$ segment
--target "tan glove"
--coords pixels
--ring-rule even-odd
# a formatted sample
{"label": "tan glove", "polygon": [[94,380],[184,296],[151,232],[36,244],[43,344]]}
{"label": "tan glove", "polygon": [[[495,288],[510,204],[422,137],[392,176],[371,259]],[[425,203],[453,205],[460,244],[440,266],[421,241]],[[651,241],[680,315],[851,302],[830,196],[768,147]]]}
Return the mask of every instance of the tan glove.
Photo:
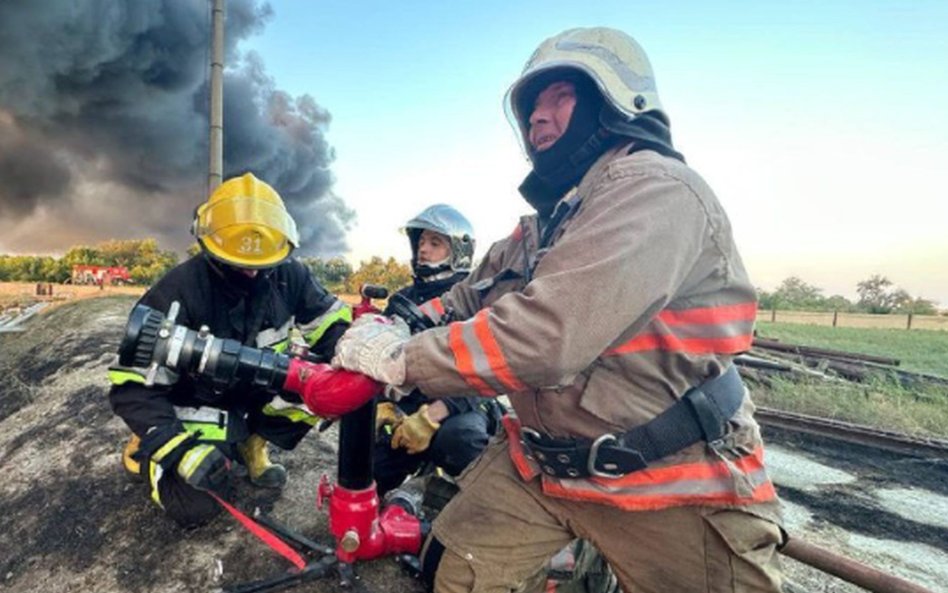
{"label": "tan glove", "polygon": [[376,420],[375,425],[377,434],[387,427],[389,428],[389,432],[401,424],[405,418],[405,414],[401,411],[395,403],[386,401],[377,404],[376,411]]}
{"label": "tan glove", "polygon": [[431,419],[427,413],[429,405],[425,404],[421,406],[419,410],[413,414],[404,418],[395,430],[391,443],[392,449],[403,448],[410,454],[419,454],[428,448],[435,433],[440,427],[440,423]]}
{"label": "tan glove", "polygon": [[335,355],[331,363],[334,368],[342,368],[364,374],[384,384],[401,385],[405,382],[406,365],[403,345],[410,339],[410,331],[406,323],[399,318],[391,319],[378,315],[362,315],[350,327],[337,342],[335,349]]}

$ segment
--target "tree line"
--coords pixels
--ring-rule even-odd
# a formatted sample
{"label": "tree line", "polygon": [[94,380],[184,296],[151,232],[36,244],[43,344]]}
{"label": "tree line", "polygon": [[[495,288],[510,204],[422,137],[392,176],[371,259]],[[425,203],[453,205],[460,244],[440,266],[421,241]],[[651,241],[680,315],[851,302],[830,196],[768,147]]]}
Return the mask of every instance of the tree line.
{"label": "tree line", "polygon": [[46,282],[63,283],[70,279],[74,265],[123,266],[128,270],[133,282],[146,285],[152,283],[179,262],[176,252],[160,249],[156,240],[151,238],[136,240],[114,240],[106,241],[94,246],[73,246],[62,257],[23,255],[0,255],[0,281]]}
{"label": "tree line", "polygon": [[857,312],[876,314],[909,314],[931,315],[938,313],[935,301],[913,296],[905,290],[897,286],[885,276],[876,274],[858,283],[856,289],[858,300],[854,302],[840,295],[824,296],[823,289],[807,283],[798,277],[792,276],[783,280],[776,290],[769,292],[758,288],[759,308],[764,309]]}
{"label": "tree line", "polygon": [[[63,283],[70,279],[74,265],[125,266],[136,284],[150,285],[179,262],[175,252],[161,249],[154,238],[136,240],[109,240],[94,246],[73,246],[62,257],[19,255],[0,255],[0,281],[48,282]],[[880,314],[938,314],[935,301],[911,295],[884,276],[876,274],[856,284],[858,300],[852,301],[840,295],[825,296],[822,289],[793,276],[787,278],[773,291],[758,289],[759,305],[761,309],[857,312]],[[326,288],[335,293],[356,294],[362,284],[378,284],[394,291],[409,284],[412,278],[410,266],[391,257],[374,256],[360,263],[358,269],[341,257],[325,259],[317,257],[299,257],[301,261]],[[195,255],[201,249],[195,244],[188,251],[188,255]]]}
{"label": "tree line", "polygon": [[[94,246],[73,246],[62,257],[29,255],[0,255],[0,281],[41,282],[64,283],[71,279],[74,265],[125,266],[135,284],[148,285],[153,283],[179,262],[178,255],[172,251],[162,250],[154,238],[137,240],[109,240]],[[329,291],[355,294],[363,283],[383,285],[393,291],[411,283],[411,270],[408,264],[396,261],[393,257],[386,259],[376,256],[361,262],[357,270],[341,256],[328,259],[301,256],[300,260]],[[195,244],[186,252],[190,257],[199,252],[200,248]]]}

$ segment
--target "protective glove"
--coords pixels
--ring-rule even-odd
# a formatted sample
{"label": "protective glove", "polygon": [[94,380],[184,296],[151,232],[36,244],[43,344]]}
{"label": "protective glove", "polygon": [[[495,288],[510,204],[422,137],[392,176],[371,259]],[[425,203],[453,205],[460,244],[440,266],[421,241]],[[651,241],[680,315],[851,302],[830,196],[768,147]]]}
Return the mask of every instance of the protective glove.
{"label": "protective glove", "polygon": [[200,444],[189,449],[182,455],[177,467],[178,474],[193,488],[223,495],[229,491],[230,461],[218,448],[210,444]]}
{"label": "protective glove", "polygon": [[441,425],[427,415],[429,405],[423,404],[415,414],[405,417],[395,430],[391,443],[392,449],[403,448],[410,454],[417,454],[426,450],[430,445],[432,438]]}
{"label": "protective glove", "polygon": [[337,342],[335,355],[332,361],[332,366],[362,373],[382,383],[401,386],[405,380],[406,366],[404,352],[404,345],[410,337],[410,330],[402,320],[393,320],[382,316],[366,314],[358,318]]}
{"label": "protective glove", "polygon": [[405,415],[395,403],[386,401],[377,404],[376,411],[376,433],[378,433],[386,427],[390,427],[393,429],[399,425],[404,419]]}

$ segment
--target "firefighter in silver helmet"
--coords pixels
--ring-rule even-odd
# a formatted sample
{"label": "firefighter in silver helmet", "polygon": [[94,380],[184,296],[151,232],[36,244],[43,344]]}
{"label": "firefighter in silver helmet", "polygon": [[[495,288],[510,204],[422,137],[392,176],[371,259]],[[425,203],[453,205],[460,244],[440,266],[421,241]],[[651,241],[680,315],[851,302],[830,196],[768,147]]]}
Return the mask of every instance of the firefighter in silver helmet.
{"label": "firefighter in silver helmet", "polygon": [[339,341],[333,363],[403,388],[411,384],[430,397],[478,394],[486,398],[507,393],[514,413],[504,418],[504,428],[459,480],[460,491],[438,516],[423,554],[424,567],[440,593],[514,590],[575,535],[588,538],[609,561],[623,590],[640,592],[781,591],[781,573],[776,550],[784,541],[777,496],[764,464],[762,443],[750,396],[734,366],[732,358],[751,347],[757,297],[735,244],[729,220],[714,192],[673,146],[668,117],[660,103],[651,67],[641,47],[628,35],[610,28],[571,29],[542,42],[507,95],[508,111],[533,168],[519,190],[537,214],[523,217],[511,236],[493,245],[478,267],[440,300],[456,314],[454,323],[409,336],[390,325],[357,322]]}
{"label": "firefighter in silver helmet", "polygon": [[[427,463],[441,468],[451,476],[457,476],[485,447],[489,438],[497,429],[500,416],[498,404],[492,400],[475,397],[442,398],[431,401],[417,390],[396,402],[380,402],[377,408],[377,431],[379,435],[374,457],[374,475],[380,496],[396,487]],[[413,283],[396,293],[436,315],[437,298],[468,276],[472,265],[475,246],[474,231],[468,220],[454,207],[444,204],[437,204],[429,207],[407,222],[403,229],[409,240],[412,256]],[[390,307],[384,313],[391,316],[395,311]]]}

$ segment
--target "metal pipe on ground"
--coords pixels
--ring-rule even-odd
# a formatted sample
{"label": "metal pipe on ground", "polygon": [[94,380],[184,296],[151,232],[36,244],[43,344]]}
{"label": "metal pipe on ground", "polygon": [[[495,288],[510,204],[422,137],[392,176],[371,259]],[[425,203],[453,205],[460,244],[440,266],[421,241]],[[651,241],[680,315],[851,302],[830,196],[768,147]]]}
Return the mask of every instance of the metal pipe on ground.
{"label": "metal pipe on ground", "polygon": [[875,593],[933,593],[931,590],[898,577],[883,572],[852,559],[800,539],[792,538],[781,550],[781,554]]}
{"label": "metal pipe on ground", "polygon": [[766,349],[797,354],[807,356],[820,356],[836,358],[840,358],[863,361],[892,366],[900,366],[900,360],[892,358],[821,348],[790,344],[780,342],[763,338],[755,338],[752,346]]}

